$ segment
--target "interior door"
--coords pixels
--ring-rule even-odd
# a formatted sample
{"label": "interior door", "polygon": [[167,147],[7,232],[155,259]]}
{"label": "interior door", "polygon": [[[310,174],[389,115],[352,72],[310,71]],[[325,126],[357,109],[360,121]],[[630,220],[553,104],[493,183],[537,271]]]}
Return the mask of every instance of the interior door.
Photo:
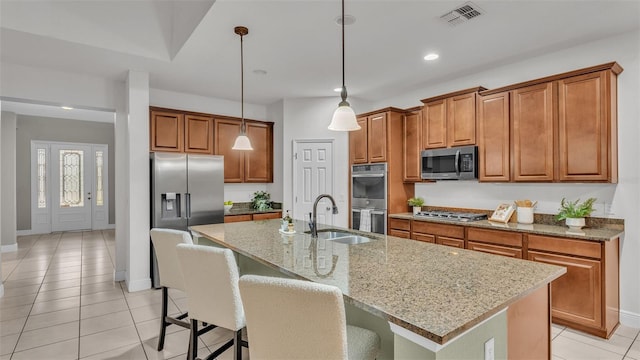
{"label": "interior door", "polygon": [[[294,144],[294,201],[293,218],[308,220],[316,197],[321,194],[328,194],[332,195],[333,187],[333,161],[332,150],[333,144],[332,140],[318,140],[314,141],[296,141]],[[318,223],[329,225],[333,225],[333,217],[330,199],[323,198],[319,203],[317,207],[317,219]],[[343,211],[347,211],[347,209],[339,209]]]}
{"label": "interior door", "polygon": [[63,231],[87,229],[92,229],[92,187],[93,182],[92,149],[91,145],[73,144],[51,144],[52,168],[51,190],[52,196],[52,231]]}

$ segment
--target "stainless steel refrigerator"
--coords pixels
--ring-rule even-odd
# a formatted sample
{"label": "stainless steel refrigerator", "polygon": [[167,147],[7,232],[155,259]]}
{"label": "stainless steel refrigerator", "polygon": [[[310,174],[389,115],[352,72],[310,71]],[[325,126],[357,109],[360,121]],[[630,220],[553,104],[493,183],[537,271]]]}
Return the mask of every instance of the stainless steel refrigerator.
{"label": "stainless steel refrigerator", "polygon": [[[150,155],[151,195],[151,228],[168,228],[188,231],[189,226],[224,222],[224,167],[223,156],[155,152]],[[151,246],[151,269],[154,288],[159,286],[155,254]]]}

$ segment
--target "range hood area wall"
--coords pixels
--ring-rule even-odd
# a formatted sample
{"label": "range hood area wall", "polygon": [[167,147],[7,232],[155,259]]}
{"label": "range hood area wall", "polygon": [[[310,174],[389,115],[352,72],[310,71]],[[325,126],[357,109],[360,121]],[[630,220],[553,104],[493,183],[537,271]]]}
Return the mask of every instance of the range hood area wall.
{"label": "range hood area wall", "polygon": [[472,181],[457,181],[416,184],[415,195],[423,197],[427,205],[493,209],[500,203],[527,198],[540,201],[536,212],[555,214],[563,197],[571,199],[594,197],[598,198],[595,216],[606,216],[625,219],[625,233],[621,240],[620,269],[621,323],[631,326],[640,327],[640,284],[637,280],[637,275],[640,271],[640,263],[636,260],[640,254],[640,224],[637,220],[640,216],[640,167],[636,158],[640,148],[637,140],[640,136],[637,120],[640,116],[640,106],[637,101],[640,91],[640,33],[633,31],[566,49],[550,52],[545,55],[499,66],[457,79],[446,79],[437,84],[381,101],[373,105],[372,109],[392,106],[402,108],[408,108],[419,105],[415,100],[481,84],[490,89],[563,72],[613,61],[618,62],[625,70],[618,78],[618,184],[572,184],[553,183],[549,184],[483,183]]}

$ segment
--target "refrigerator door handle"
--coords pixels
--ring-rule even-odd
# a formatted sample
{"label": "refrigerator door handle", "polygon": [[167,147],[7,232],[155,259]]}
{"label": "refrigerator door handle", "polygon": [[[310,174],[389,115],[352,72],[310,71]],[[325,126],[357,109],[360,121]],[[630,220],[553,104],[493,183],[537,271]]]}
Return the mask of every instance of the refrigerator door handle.
{"label": "refrigerator door handle", "polygon": [[186,211],[186,217],[187,219],[191,218],[191,194],[189,193],[185,193]]}

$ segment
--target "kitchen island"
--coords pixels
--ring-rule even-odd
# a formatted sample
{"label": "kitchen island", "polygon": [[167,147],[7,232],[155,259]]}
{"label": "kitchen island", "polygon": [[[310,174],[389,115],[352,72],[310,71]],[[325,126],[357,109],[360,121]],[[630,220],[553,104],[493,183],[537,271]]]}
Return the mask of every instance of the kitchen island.
{"label": "kitchen island", "polygon": [[228,247],[239,255],[238,261],[243,273],[260,273],[298,278],[337,286],[344,293],[348,322],[378,331],[382,339],[381,359],[418,357],[429,359],[460,358],[483,358],[484,344],[492,338],[494,342],[495,358],[518,358],[518,354],[543,354],[547,359],[550,355],[550,326],[549,283],[565,273],[565,268],[556,266],[514,259],[371,233],[359,233],[373,239],[367,243],[349,245],[325,239],[314,239],[303,231],[308,229],[307,222],[295,221],[296,234],[284,235],[279,232],[280,220],[266,220],[249,222],[193,226],[192,230],[201,237],[198,243]]}

